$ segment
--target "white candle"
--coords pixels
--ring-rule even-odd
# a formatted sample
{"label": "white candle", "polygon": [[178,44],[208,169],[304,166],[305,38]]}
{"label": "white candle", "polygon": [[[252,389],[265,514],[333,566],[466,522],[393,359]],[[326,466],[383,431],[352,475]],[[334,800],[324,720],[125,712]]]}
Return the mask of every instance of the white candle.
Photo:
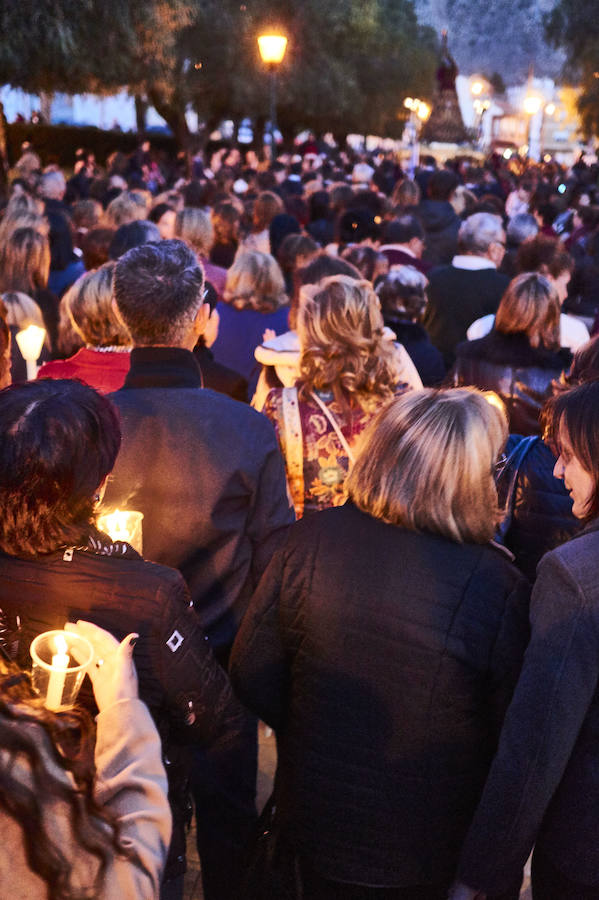
{"label": "white candle", "polygon": [[52,656],[52,667],[49,678],[46,700],[45,704],[48,709],[55,710],[59,709],[61,705],[64,685],[69,664],[68,645],[63,635],[58,634],[54,638],[54,642],[57,653]]}

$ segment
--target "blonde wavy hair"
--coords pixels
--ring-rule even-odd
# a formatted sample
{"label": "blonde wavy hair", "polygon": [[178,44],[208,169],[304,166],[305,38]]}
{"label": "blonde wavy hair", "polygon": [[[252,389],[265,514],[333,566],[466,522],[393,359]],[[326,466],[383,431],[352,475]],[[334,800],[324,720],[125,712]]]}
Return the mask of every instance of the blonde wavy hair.
{"label": "blonde wavy hair", "polygon": [[336,274],[324,279],[316,286],[305,286],[301,289],[297,329],[301,348],[300,367],[301,392],[305,395],[313,390],[332,390],[336,400],[341,403],[358,404],[366,409],[380,399],[393,396],[399,379],[399,367],[396,349],[392,341],[384,337],[384,326],[379,301],[370,282]]}
{"label": "blonde wavy hair", "polygon": [[357,458],[346,483],[349,498],[363,511],[390,524],[414,531],[435,533],[459,543],[485,543],[491,540],[502,517],[494,477],[494,466],[507,440],[508,431],[505,413],[494,397],[469,387],[444,390],[424,389],[408,392],[385,406],[369,428],[360,443]]}

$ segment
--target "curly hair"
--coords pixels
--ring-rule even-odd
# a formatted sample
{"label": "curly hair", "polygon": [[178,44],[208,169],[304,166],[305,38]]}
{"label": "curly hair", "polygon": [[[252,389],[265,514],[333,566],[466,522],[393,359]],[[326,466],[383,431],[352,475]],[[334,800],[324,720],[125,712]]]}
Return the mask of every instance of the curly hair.
{"label": "curly hair", "polygon": [[75,380],[41,380],[12,385],[0,392],[0,430],[3,436],[0,446],[0,550],[12,556],[25,557],[54,552],[61,547],[85,544],[94,519],[94,494],[112,469],[120,446],[121,436],[116,412],[110,401],[89,387]]}
{"label": "curly hair", "polygon": [[[93,759],[94,731],[91,718],[85,710],[75,708],[60,713],[48,711],[35,693],[28,676],[14,664],[0,657],[0,806],[22,828],[24,845],[30,867],[47,885],[49,900],[90,900],[98,895],[109,863],[115,853],[127,854],[120,845],[117,823],[95,801],[93,793],[95,770]],[[79,850],[97,860],[96,872],[88,886],[79,888],[72,883],[73,860],[67,858],[57,842],[47,810],[57,801],[66,807]]]}
{"label": "curly hair", "polygon": [[342,275],[337,275],[322,280],[316,289],[302,288],[298,321],[298,334],[301,348],[300,367],[301,392],[304,396],[313,390],[332,390],[336,400],[341,403],[352,405],[356,403],[366,409],[375,401],[393,396],[398,382],[398,363],[394,344],[383,335],[384,326],[379,301],[369,282]]}

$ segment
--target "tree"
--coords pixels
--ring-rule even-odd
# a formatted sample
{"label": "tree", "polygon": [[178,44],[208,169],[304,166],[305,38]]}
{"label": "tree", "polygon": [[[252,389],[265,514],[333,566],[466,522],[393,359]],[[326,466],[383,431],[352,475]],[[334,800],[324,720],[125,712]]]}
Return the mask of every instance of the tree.
{"label": "tree", "polygon": [[560,0],[545,21],[546,35],[554,46],[564,48],[566,55],[565,75],[571,82],[580,84],[581,90],[577,106],[581,118],[583,131],[588,135],[599,135],[599,0]]}
{"label": "tree", "polygon": [[[289,51],[280,71],[280,124],[285,131],[303,127],[322,131],[390,133],[397,124],[397,115],[407,94],[430,95],[437,43],[432,31],[419,26],[410,0],[339,0],[335,4],[314,0],[153,0],[142,3],[128,0],[23,0],[19,5],[5,1],[0,7],[0,80],[33,91],[50,90],[110,92],[126,85],[133,95],[149,100],[172,130],[181,146],[188,148],[191,138],[184,113],[190,103],[204,122],[206,135],[223,119],[258,115],[267,109],[267,80],[258,56],[256,37],[268,25],[280,27],[289,35]],[[31,28],[23,29],[23,21],[30,21]]]}

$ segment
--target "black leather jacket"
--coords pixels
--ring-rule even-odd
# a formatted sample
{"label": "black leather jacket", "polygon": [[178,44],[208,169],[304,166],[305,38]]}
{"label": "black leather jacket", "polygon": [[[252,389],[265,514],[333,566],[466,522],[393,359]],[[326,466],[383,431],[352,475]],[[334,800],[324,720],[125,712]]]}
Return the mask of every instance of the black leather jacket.
{"label": "black leather jacket", "polygon": [[[110,631],[119,641],[132,631],[140,634],[134,652],[141,699],[146,703],[160,732],[169,784],[169,798],[173,815],[173,833],[165,877],[169,879],[185,871],[185,818],[192,743],[209,744],[223,734],[233,736],[245,713],[234,697],[226,674],[216,661],[191,602],[186,584],[178,571],[143,560],[128,544],[110,542],[109,538],[93,530],[88,547],[66,549],[46,556],[24,559],[0,554],[0,643],[23,667],[30,667],[29,647],[33,638],[44,631],[63,627],[66,622],[84,618]],[[91,692],[84,683],[80,701],[95,711]]]}
{"label": "black leather jacket", "polygon": [[570,366],[572,358],[570,351],[564,348],[556,352],[540,348],[532,348],[524,334],[504,334],[494,330],[480,340],[461,342],[456,349],[456,360],[453,370],[453,384],[458,385],[472,385],[484,390],[494,390],[504,401],[509,421],[510,432],[526,435],[540,434],[539,414],[550,393],[551,382]]}

